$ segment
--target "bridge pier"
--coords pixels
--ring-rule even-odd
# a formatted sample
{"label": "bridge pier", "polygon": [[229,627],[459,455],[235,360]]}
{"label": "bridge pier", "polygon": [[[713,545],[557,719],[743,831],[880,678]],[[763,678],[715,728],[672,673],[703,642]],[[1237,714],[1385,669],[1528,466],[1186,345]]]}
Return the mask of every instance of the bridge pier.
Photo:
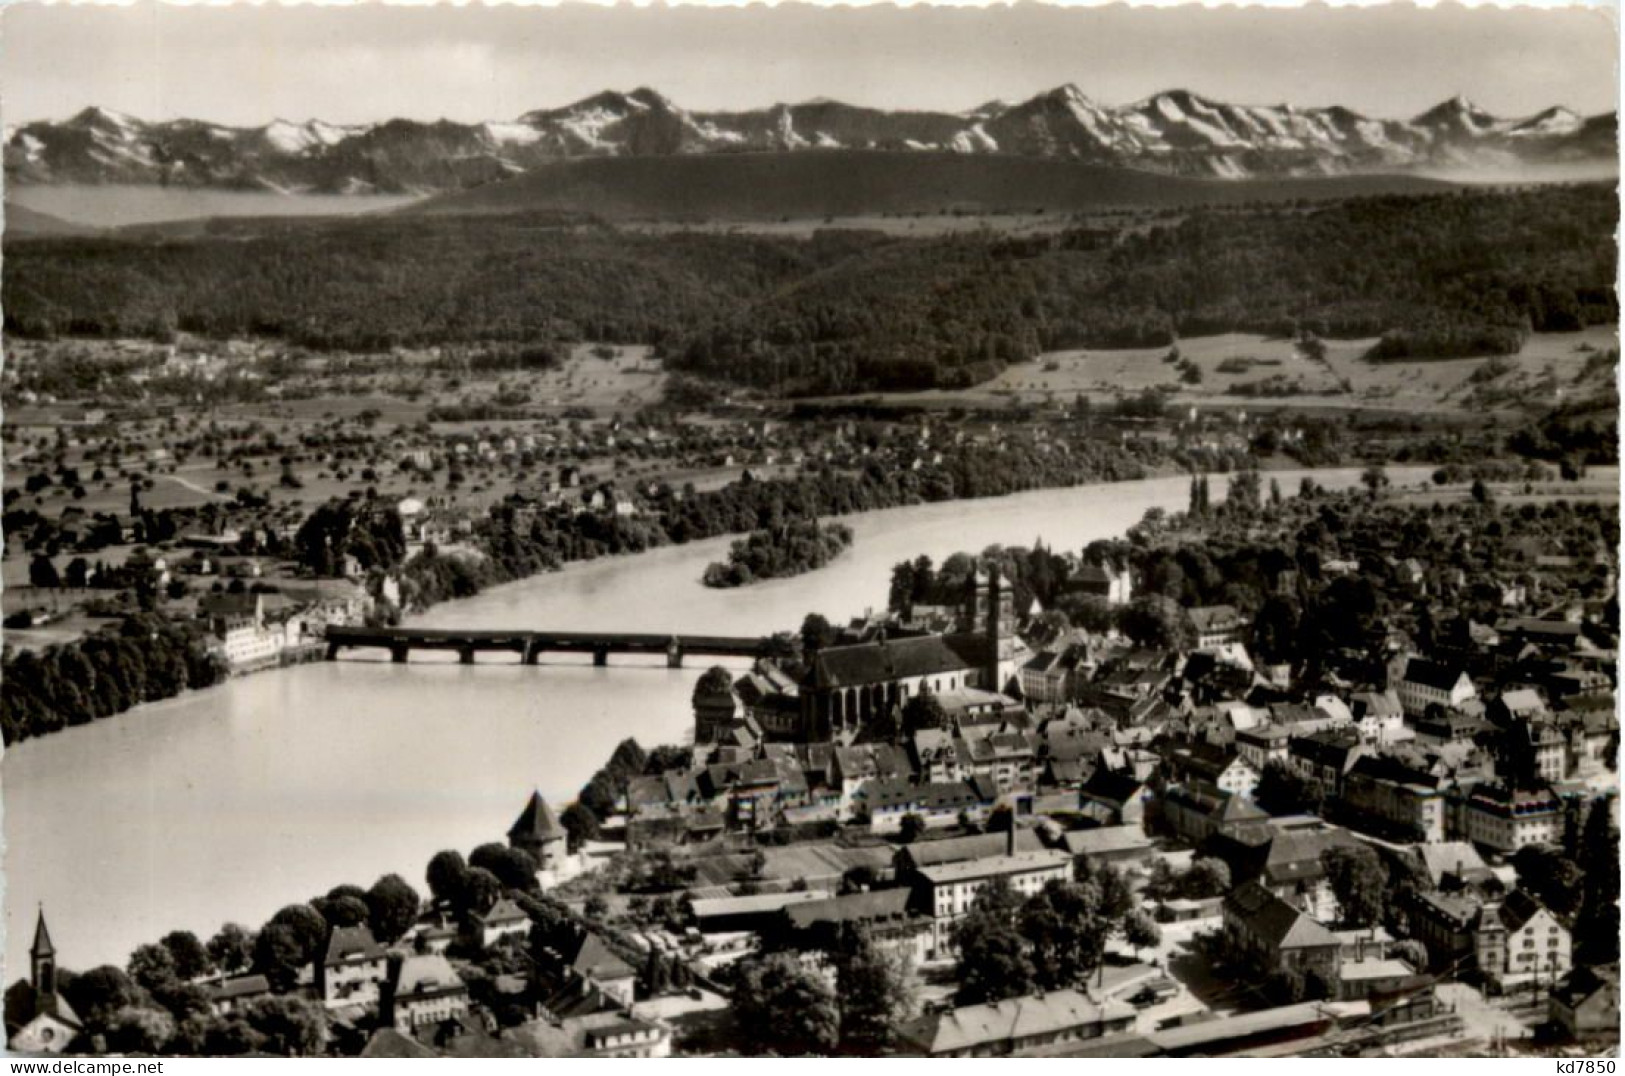
{"label": "bridge pier", "polygon": [[473,645],[465,645],[458,648],[459,660],[460,664],[471,665],[475,664],[475,651]]}
{"label": "bridge pier", "polygon": [[326,661],[335,661],[337,658],[339,647],[337,643],[329,642],[326,649]]}
{"label": "bridge pier", "polygon": [[667,646],[667,667],[673,669],[683,668],[683,651],[679,642],[674,639]]}
{"label": "bridge pier", "polygon": [[410,650],[410,646],[405,643],[395,643],[390,648],[391,659],[392,663],[402,664],[407,663]]}
{"label": "bridge pier", "polygon": [[541,650],[534,640],[525,640],[521,652],[522,665],[538,665]]}
{"label": "bridge pier", "polygon": [[607,647],[596,647],[593,653],[593,665],[600,667],[607,666],[609,651]]}

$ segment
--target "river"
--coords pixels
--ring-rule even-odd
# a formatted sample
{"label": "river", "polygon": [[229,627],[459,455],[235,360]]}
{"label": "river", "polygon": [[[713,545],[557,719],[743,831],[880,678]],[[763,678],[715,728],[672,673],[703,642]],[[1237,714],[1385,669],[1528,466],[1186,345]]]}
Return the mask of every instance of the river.
{"label": "river", "polygon": [[[560,663],[526,668],[498,655],[481,655],[481,666],[459,666],[451,655],[414,655],[409,666],[391,665],[380,654],[255,675],[11,748],[3,759],[7,981],[24,972],[36,909],[43,904],[64,966],[82,970],[102,962],[122,963],[133,947],[181,927],[207,938],[228,918],[255,928],[279,907],[348,882],[365,886],[392,870],[423,890],[423,868],[433,852],[501,839],[533,787],[562,805],[627,735],[646,745],[682,741],[690,725],[689,694],[704,664],[668,671],[662,659],[613,658],[610,668]],[[1041,541],[1058,550],[1077,550],[1094,539],[1119,536],[1151,507],[1184,508],[1189,479],[1178,477],[886,510],[846,518],[856,535],[852,550],[819,572],[732,590],[709,590],[699,583],[705,565],[726,555],[727,538],[586,563],[438,607],[416,621],[432,625],[762,634],[796,628],[809,610],[838,621],[884,604],[892,565],[901,559]],[[1359,471],[1316,471],[1316,481],[1332,489],[1356,484]],[[1394,468],[1394,483],[1421,481],[1426,470]],[[1276,475],[1288,495],[1296,491],[1302,471]]]}

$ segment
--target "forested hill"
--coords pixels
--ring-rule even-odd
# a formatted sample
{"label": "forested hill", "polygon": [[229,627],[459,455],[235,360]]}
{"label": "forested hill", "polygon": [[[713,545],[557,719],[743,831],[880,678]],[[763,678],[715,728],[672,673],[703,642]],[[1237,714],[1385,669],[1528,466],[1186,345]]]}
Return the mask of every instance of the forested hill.
{"label": "forested hill", "polygon": [[808,239],[695,233],[656,236],[521,216],[396,217],[310,223],[177,239],[148,237],[40,238],[7,242],[3,294],[6,331],[27,335],[264,334],[313,348],[366,349],[445,342],[595,340],[656,344],[672,367],[794,394],[965,385],[1054,347],[1162,344],[1177,335],[1306,328],[1326,337],[1388,336],[1385,354],[1441,357],[1513,351],[1530,329],[1558,330],[1617,319],[1613,238],[1619,209],[1611,188],[1595,185],[1159,211],[1044,236],[1013,237],[984,232],[919,240],[831,230]]}
{"label": "forested hill", "polygon": [[406,214],[543,212],[587,212],[612,220],[685,222],[714,220],[749,221],[904,214],[1043,212],[1068,213],[1117,206],[1232,205],[1246,202],[1333,198],[1391,193],[1423,193],[1448,187],[1445,183],[1414,176],[1372,174],[1330,177],[1257,179],[1244,182],[1176,176],[1107,165],[1032,157],[835,150],[806,153],[736,153],[659,158],[603,157],[548,163],[525,175],[429,199],[401,211]]}

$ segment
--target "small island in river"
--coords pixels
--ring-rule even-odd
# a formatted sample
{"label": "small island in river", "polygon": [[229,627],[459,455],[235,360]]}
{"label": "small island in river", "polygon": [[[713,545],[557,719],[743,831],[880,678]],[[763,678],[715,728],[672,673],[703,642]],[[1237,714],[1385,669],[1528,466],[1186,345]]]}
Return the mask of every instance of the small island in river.
{"label": "small island in river", "polygon": [[732,544],[727,562],[712,562],[705,570],[703,581],[707,587],[728,588],[743,586],[759,580],[792,576],[819,569],[832,561],[853,543],[853,533],[850,527],[839,523],[820,524],[811,518],[791,521],[775,527],[758,530]]}

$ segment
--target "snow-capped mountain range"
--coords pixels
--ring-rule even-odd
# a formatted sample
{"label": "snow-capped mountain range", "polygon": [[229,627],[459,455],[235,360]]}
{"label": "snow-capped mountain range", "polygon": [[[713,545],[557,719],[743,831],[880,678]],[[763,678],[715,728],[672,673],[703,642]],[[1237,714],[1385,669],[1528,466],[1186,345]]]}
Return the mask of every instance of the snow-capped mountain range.
{"label": "snow-capped mountain range", "polygon": [[322,192],[428,192],[460,189],[523,173],[549,161],[588,156],[646,156],[752,151],[854,149],[1024,155],[1112,164],[1177,174],[1235,178],[1610,161],[1616,158],[1617,115],[1584,117],[1559,106],[1519,119],[1496,117],[1458,96],[1407,120],[1376,119],[1340,107],[1246,106],[1216,102],[1185,90],[1170,90],[1123,107],[1103,107],[1069,84],[1015,104],[995,101],[963,114],[878,110],[824,100],[739,112],[689,112],[646,87],[627,94],[608,90],[565,107],[528,112],[512,121],[469,124],[404,120],[350,126],[277,120],[261,127],[235,128],[193,120],[150,122],[92,107],[62,122],[34,122],[5,133],[6,180],[16,184],[117,183]]}

